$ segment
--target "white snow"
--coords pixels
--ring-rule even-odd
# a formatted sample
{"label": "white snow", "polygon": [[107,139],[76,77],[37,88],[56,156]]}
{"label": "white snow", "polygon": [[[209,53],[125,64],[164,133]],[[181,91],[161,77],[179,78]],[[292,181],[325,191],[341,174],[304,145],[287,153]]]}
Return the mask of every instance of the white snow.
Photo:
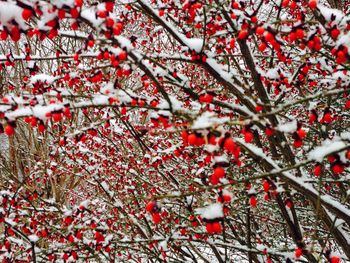
{"label": "white snow", "polygon": [[291,133],[295,132],[297,129],[297,122],[298,121],[294,120],[293,121],[286,123],[278,125],[276,129],[282,132]]}
{"label": "white snow", "polygon": [[214,127],[225,123],[229,121],[229,117],[217,117],[215,113],[205,111],[207,112],[205,112],[195,120],[192,126],[192,129],[205,129],[210,127]]}
{"label": "white snow", "polygon": [[215,203],[203,208],[198,208],[197,211],[202,217],[203,218],[210,220],[211,219],[221,218],[224,216],[223,211],[223,207],[221,203]]}
{"label": "white snow", "polygon": [[340,150],[347,146],[346,145],[343,141],[337,141],[325,140],[322,146],[317,147],[313,150],[309,152],[309,158],[310,160],[314,160],[318,162],[322,162],[323,159],[328,155],[332,153]]}

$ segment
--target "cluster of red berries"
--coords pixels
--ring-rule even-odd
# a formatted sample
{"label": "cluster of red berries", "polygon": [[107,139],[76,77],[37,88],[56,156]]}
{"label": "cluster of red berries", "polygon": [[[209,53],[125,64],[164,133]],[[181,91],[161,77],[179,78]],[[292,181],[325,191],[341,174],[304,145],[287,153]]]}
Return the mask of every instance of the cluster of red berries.
{"label": "cluster of red berries", "polygon": [[159,224],[161,221],[160,208],[156,201],[151,201],[147,203],[146,207],[146,211],[152,214],[152,220],[155,224]]}

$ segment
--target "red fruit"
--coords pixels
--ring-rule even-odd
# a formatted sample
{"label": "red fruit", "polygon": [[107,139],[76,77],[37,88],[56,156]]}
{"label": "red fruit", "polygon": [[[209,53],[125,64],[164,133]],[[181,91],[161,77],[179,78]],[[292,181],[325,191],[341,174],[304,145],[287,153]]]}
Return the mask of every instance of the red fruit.
{"label": "red fruit", "polygon": [[246,31],[240,31],[238,35],[238,39],[242,40],[246,38],[247,38],[248,34],[248,32]]}
{"label": "red fruit", "polygon": [[1,36],[0,34],[1,40],[6,40],[8,36],[8,33],[4,30],[5,31],[1,31]]}
{"label": "red fruit", "polygon": [[62,120],[62,114],[60,113],[53,113],[52,116],[52,118],[54,122],[58,122]]}
{"label": "red fruit", "polygon": [[215,223],[212,223],[212,229],[214,233],[220,233],[222,232],[222,228],[221,223],[217,222],[213,222]]}
{"label": "red fruit", "polygon": [[103,235],[98,231],[95,233],[95,239],[97,243],[103,242],[105,239]]}
{"label": "red fruit", "polygon": [[264,36],[265,40],[268,42],[272,42],[274,39],[274,35],[270,32],[266,32]]}
{"label": "red fruit", "polygon": [[339,263],[340,262],[340,258],[337,256],[334,256],[330,257],[330,262],[333,263]]}
{"label": "red fruit", "polygon": [[270,183],[267,181],[266,180],[263,184],[264,192],[268,192],[270,188]]}
{"label": "red fruit", "polygon": [[213,234],[214,232],[213,224],[211,223],[207,223],[206,225],[206,229],[209,234]]}
{"label": "red fruit", "polygon": [[35,117],[31,117],[33,118],[30,118],[30,123],[32,127],[35,127],[37,124],[37,119]]}
{"label": "red fruit", "polygon": [[244,138],[246,143],[251,143],[253,139],[253,133],[250,131],[246,131],[244,134]]}
{"label": "red fruit", "polygon": [[65,10],[61,9],[58,10],[58,14],[57,14],[59,19],[64,19],[65,18],[65,14],[66,14]]}
{"label": "red fruit", "polygon": [[292,9],[296,9],[297,5],[295,1],[292,1],[290,4],[290,8]]}
{"label": "red fruit", "polygon": [[297,133],[300,139],[301,137],[301,139],[305,138],[306,134],[305,129],[304,131],[301,127],[297,132]]}
{"label": "red fruit", "polygon": [[107,27],[110,28],[112,28],[114,24],[114,20],[112,18],[108,17],[107,19],[106,17],[106,22],[105,22]]}
{"label": "red fruit", "polygon": [[127,112],[127,108],[126,107],[122,107],[120,111],[122,115],[125,115]]}
{"label": "red fruit", "polygon": [[155,224],[159,224],[161,221],[161,217],[159,213],[156,213],[152,214],[152,220]]}
{"label": "red fruit", "polygon": [[33,16],[31,15],[33,15],[31,10],[29,9],[23,9],[22,14],[22,18],[27,21],[28,20]]}
{"label": "red fruit", "polygon": [[328,113],[325,113],[323,117],[323,121],[326,123],[331,123],[333,119],[331,113],[327,112]]}
{"label": "red fruit", "polygon": [[81,7],[83,4],[83,0],[75,0],[75,4],[77,7]]}
{"label": "red fruit", "polygon": [[345,109],[349,109],[350,107],[350,99],[346,101]]}
{"label": "red fruit", "polygon": [[289,0],[283,0],[282,3],[282,7],[288,7],[289,3]]}
{"label": "red fruit", "polygon": [[207,93],[201,96],[200,97],[200,102],[211,103],[213,99],[213,96]]}
{"label": "red fruit", "polygon": [[346,154],[347,159],[350,160],[350,150],[348,150]]}
{"label": "red fruit", "polygon": [[305,34],[303,30],[299,28],[300,29],[297,29],[295,33],[296,33],[296,37],[299,39],[303,39],[305,36]]}
{"label": "red fruit", "polygon": [[256,34],[259,35],[263,35],[265,31],[265,29],[261,26],[260,26],[256,28]]}
{"label": "red fruit", "polygon": [[6,135],[10,136],[14,135],[15,131],[14,127],[10,125],[7,125],[4,130],[4,131]]}
{"label": "red fruit", "polygon": [[74,18],[78,18],[79,16],[79,12],[77,8],[72,8],[70,11],[70,13],[73,19]]}
{"label": "red fruit", "polygon": [[43,133],[45,130],[45,125],[41,123],[40,125],[39,123],[38,129],[40,133]]}
{"label": "red fruit", "polygon": [[333,165],[332,169],[334,173],[338,175],[339,174],[341,174],[344,170],[344,166],[341,164],[337,164]]}
{"label": "red fruit", "polygon": [[317,177],[319,177],[321,175],[321,171],[322,169],[321,165],[315,165],[314,169],[313,170],[314,175]]}
{"label": "red fruit", "polygon": [[251,196],[249,201],[251,206],[254,207],[256,207],[257,203],[257,200],[255,196]]}
{"label": "red fruit", "polygon": [[73,235],[69,235],[68,237],[68,241],[72,243],[74,243],[74,236]]}
{"label": "red fruit", "polygon": [[300,258],[303,253],[303,252],[301,248],[297,248],[295,251],[295,256],[296,258]]}
{"label": "red fruit", "polygon": [[267,47],[267,46],[263,41],[259,46],[259,49],[262,53]]}
{"label": "red fruit", "polygon": [[188,135],[188,143],[191,145],[196,145],[197,141],[197,136],[195,134],[192,134]]}
{"label": "red fruit", "polygon": [[340,30],[336,28],[335,28],[331,30],[331,36],[333,39],[337,39],[340,34]]}
{"label": "red fruit", "polygon": [[156,203],[153,201],[151,201],[147,203],[146,207],[146,211],[151,213],[154,209],[156,207]]}
{"label": "red fruit", "polygon": [[225,170],[221,167],[217,167],[214,169],[214,173],[213,175],[218,178],[223,178],[225,174]]}
{"label": "red fruit", "polygon": [[59,141],[59,145],[62,146],[63,146],[67,143],[66,142],[65,138],[61,138]]}
{"label": "red fruit", "polygon": [[124,61],[122,60],[126,60],[127,56],[127,52],[125,51],[121,51],[118,56],[119,60]]}
{"label": "red fruit", "polygon": [[293,206],[293,202],[291,200],[288,200],[286,201],[286,205],[290,210]]}
{"label": "red fruit", "polygon": [[308,6],[312,9],[315,9],[317,6],[317,1],[315,0],[310,0],[308,5],[310,5]]}
{"label": "red fruit", "polygon": [[259,112],[263,110],[263,106],[259,105],[256,105],[255,108],[256,112]]}
{"label": "red fruit", "polygon": [[19,41],[20,37],[20,29],[19,31],[18,27],[14,26],[11,30],[11,39],[15,42]]}
{"label": "red fruit", "polygon": [[189,136],[187,132],[186,131],[182,131],[181,133],[181,137],[184,143],[187,143],[188,142],[188,138]]}
{"label": "red fruit", "polygon": [[234,49],[235,45],[235,40],[233,37],[230,41],[230,45],[229,43],[231,49]]}
{"label": "red fruit", "polygon": [[309,123],[311,124],[317,120],[317,116],[313,113],[310,113],[309,118]]}
{"label": "red fruit", "polygon": [[212,175],[211,175],[210,179],[210,183],[213,185],[215,185],[219,183],[220,181],[220,177],[219,177],[214,174]]}
{"label": "red fruit", "polygon": [[159,16],[163,16],[164,14],[164,9],[160,9],[159,12]]}
{"label": "red fruit", "polygon": [[114,6],[114,2],[105,2],[105,7],[106,11],[111,12],[113,11]]}
{"label": "red fruit", "polygon": [[228,203],[228,201],[229,203],[232,199],[231,195],[227,194],[225,194],[221,197],[223,197],[223,201]]}
{"label": "red fruit", "polygon": [[235,150],[236,146],[236,145],[233,139],[231,138],[227,138],[224,142],[224,146],[225,150],[230,151],[228,152],[233,152]]}
{"label": "red fruit", "polygon": [[272,128],[266,128],[265,132],[268,137],[274,136],[273,135],[274,132]]}
{"label": "red fruit", "polygon": [[295,140],[293,144],[294,147],[296,148],[300,148],[302,145],[302,140]]}

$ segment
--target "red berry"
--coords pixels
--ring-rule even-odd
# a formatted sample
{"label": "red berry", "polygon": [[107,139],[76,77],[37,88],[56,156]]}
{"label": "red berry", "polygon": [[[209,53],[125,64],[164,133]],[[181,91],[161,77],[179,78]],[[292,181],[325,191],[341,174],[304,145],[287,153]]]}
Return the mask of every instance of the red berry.
{"label": "red berry", "polygon": [[191,145],[196,145],[197,143],[197,136],[194,134],[190,134],[188,137],[188,143]]}
{"label": "red berry", "polygon": [[274,39],[274,35],[270,32],[266,32],[264,35],[265,40],[268,42],[272,42]]}
{"label": "red berry", "polygon": [[267,181],[266,180],[263,184],[264,192],[268,192],[270,188],[270,183]]}
{"label": "red berry", "polygon": [[229,203],[232,199],[231,195],[227,194],[223,194],[223,201],[228,203],[228,201]]}
{"label": "red berry", "polygon": [[39,123],[38,129],[40,133],[43,133],[45,130],[45,125],[41,123],[40,125]]}
{"label": "red berry", "polygon": [[244,31],[240,31],[238,35],[238,39],[242,40],[247,38],[248,34],[248,32],[243,30]]}
{"label": "red berry", "polygon": [[274,132],[272,128],[266,128],[265,132],[268,137],[274,136],[273,135]]}
{"label": "red berry", "polygon": [[314,175],[318,177],[319,176],[321,175],[321,171],[322,169],[321,165],[315,165],[314,169],[313,170]]}
{"label": "red berry", "polygon": [[74,18],[78,18],[79,16],[79,12],[77,8],[72,8],[70,11],[70,13],[73,19]]}
{"label": "red berry", "polygon": [[225,150],[230,151],[228,152],[233,152],[236,147],[236,145],[233,139],[231,138],[227,138],[224,143],[224,146]]}
{"label": "red berry", "polygon": [[346,101],[345,109],[349,109],[350,107],[350,99]]}
{"label": "red berry", "polygon": [[300,139],[301,137],[301,139],[305,138],[306,134],[305,129],[304,131],[301,127],[297,132],[297,133]]}
{"label": "red berry", "polygon": [[152,214],[152,220],[155,224],[159,224],[161,221],[161,217],[159,213],[156,213]]}
{"label": "red berry", "polygon": [[216,233],[220,233],[222,232],[222,228],[221,223],[217,222],[213,222],[215,223],[212,223],[213,232]]}
{"label": "red berry", "polygon": [[259,46],[259,49],[262,53],[267,47],[267,46],[263,41]]}
{"label": "red berry", "polygon": [[81,7],[83,4],[83,0],[75,0],[75,5],[79,7]]}
{"label": "red berry", "polygon": [[303,253],[303,252],[301,248],[297,248],[295,251],[295,256],[296,258],[300,258]]}
{"label": "red berry", "polygon": [[331,30],[331,36],[333,39],[337,39],[340,34],[340,30],[336,28],[335,28]]}
{"label": "red berry", "polygon": [[251,206],[254,207],[258,206],[257,205],[257,200],[255,196],[251,196],[249,201]]}
{"label": "red berry", "polygon": [[182,131],[181,133],[181,137],[184,143],[187,143],[188,142],[188,138],[189,136],[187,132],[186,131]]}
{"label": "red berry", "polygon": [[127,56],[127,52],[125,51],[121,51],[118,56],[119,60],[126,60]]}
{"label": "red berry", "polygon": [[315,0],[310,0],[309,2],[309,6],[311,9],[315,9],[317,6],[317,1]]}
{"label": "red berry", "polygon": [[309,123],[311,124],[317,120],[317,116],[313,113],[310,113],[309,118]]}
{"label": "red berry", "polygon": [[59,19],[64,19],[65,18],[65,14],[66,14],[65,10],[61,9],[58,10],[58,15]]}
{"label": "red berry", "polygon": [[114,6],[114,2],[105,2],[105,7],[106,11],[111,12],[113,11]]}
{"label": "red berry", "polygon": [[22,14],[22,18],[27,21],[28,20],[32,17],[32,11],[29,9],[23,9]]}
{"label": "red berry", "polygon": [[298,140],[298,139],[294,141],[293,146],[296,148],[300,148],[302,145],[302,140]]}
{"label": "red berry", "polygon": [[248,143],[252,142],[253,138],[253,133],[250,131],[246,131],[244,134],[244,138],[246,143]]}
{"label": "red berry", "polygon": [[235,45],[235,40],[233,37],[230,41],[230,45],[229,43],[231,49],[234,49]]}
{"label": "red berry", "polygon": [[344,166],[341,164],[337,164],[333,165],[332,169],[334,173],[338,175],[339,174],[341,174],[344,170]]}
{"label": "red berry", "polygon": [[339,263],[340,262],[340,258],[337,256],[334,256],[330,257],[330,262],[333,263]]}
{"label": "red berry", "polygon": [[58,122],[62,120],[62,114],[60,113],[53,113],[52,116],[52,118],[54,122]]}
{"label": "red berry", "polygon": [[201,96],[200,97],[200,102],[211,103],[213,99],[213,96],[207,93]]}
{"label": "red berry", "polygon": [[206,229],[209,234],[213,234],[214,232],[213,224],[211,223],[207,223],[206,225]]}
{"label": "red berry", "polygon": [[218,177],[219,178],[223,178],[225,174],[225,170],[221,167],[216,167],[214,170],[214,176]]}
{"label": "red berry", "polygon": [[260,26],[256,28],[256,34],[259,35],[263,35],[265,31],[265,29],[261,26]]}
{"label": "red berry", "polygon": [[328,113],[325,113],[323,117],[323,121],[326,123],[331,123],[333,119],[331,113],[327,112]]}
{"label": "red berry", "polygon": [[147,203],[146,207],[146,211],[151,213],[154,209],[156,205],[154,201],[151,201]]}
{"label": "red berry", "polygon": [[14,127],[10,125],[7,125],[4,130],[4,131],[6,135],[10,136],[14,135],[15,131]]}

